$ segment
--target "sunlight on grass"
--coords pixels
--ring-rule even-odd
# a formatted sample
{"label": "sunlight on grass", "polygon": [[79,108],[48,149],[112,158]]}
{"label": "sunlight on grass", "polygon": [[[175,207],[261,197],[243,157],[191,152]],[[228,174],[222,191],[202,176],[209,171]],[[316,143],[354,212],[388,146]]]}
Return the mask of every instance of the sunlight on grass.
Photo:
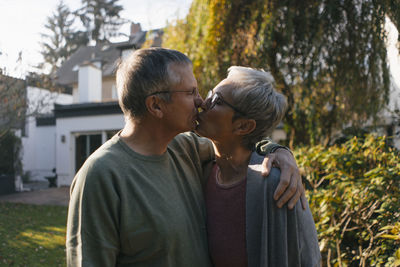
{"label": "sunlight on grass", "polygon": [[62,233],[64,236],[65,232],[65,227],[57,227],[47,226],[42,228],[47,231],[52,232]]}
{"label": "sunlight on grass", "polygon": [[7,203],[0,203],[0,266],[65,266],[65,241],[66,225],[67,207],[41,206]]}
{"label": "sunlight on grass", "polygon": [[[20,235],[21,237],[25,237],[29,239],[30,243],[41,246],[48,249],[53,249],[60,246],[64,246],[65,242],[65,235],[57,235],[51,232],[27,231],[29,232],[21,232]],[[14,245],[15,247],[19,247],[14,243],[18,243],[19,242],[15,240],[11,242],[10,241],[10,245]],[[62,233],[62,230],[59,231]]]}

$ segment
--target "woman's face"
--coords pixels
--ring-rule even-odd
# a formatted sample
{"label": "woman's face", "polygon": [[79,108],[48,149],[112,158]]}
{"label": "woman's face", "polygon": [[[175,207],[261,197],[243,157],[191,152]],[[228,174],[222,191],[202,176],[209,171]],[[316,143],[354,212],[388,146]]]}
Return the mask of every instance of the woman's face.
{"label": "woman's face", "polygon": [[199,116],[199,124],[196,129],[197,133],[214,141],[220,141],[229,142],[233,140],[233,118],[236,108],[232,104],[232,97],[231,93],[234,87],[227,80],[223,80],[211,91],[205,100],[203,106],[204,111]]}

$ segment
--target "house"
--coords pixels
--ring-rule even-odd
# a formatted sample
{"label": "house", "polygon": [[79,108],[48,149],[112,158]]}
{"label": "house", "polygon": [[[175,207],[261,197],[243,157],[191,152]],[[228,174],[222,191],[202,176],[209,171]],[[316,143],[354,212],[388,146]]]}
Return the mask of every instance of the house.
{"label": "house", "polygon": [[[53,92],[45,89],[29,86],[26,87],[27,96],[27,106],[24,130],[21,135],[21,143],[22,145],[21,158],[23,169],[23,174],[25,178],[33,181],[44,180],[44,177],[54,175],[51,170],[56,167],[56,135],[55,118],[53,112],[54,105],[61,104],[68,104],[72,103],[72,96],[68,94]],[[17,178],[16,185],[16,189],[22,189]]]}

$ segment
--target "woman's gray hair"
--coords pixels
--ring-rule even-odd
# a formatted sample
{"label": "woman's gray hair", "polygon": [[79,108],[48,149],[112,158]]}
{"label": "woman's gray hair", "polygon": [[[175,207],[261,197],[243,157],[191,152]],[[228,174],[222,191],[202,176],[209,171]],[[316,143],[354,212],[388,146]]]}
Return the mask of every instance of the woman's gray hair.
{"label": "woman's gray hair", "polygon": [[[246,114],[246,118],[253,119],[256,121],[256,127],[254,131],[244,137],[243,141],[245,146],[252,150],[255,144],[263,138],[269,136],[282,119],[286,111],[287,105],[285,96],[275,90],[274,87],[275,82],[273,76],[268,72],[251,68],[238,66],[233,66],[228,69],[228,75],[226,79],[233,85],[232,96],[234,106]],[[240,115],[236,113],[234,119]]]}
{"label": "woman's gray hair", "polygon": [[[119,64],[116,74],[116,81],[118,93],[118,98],[120,106],[125,115],[134,118],[139,118],[144,115],[147,111],[145,104],[146,97],[155,92],[160,91],[169,91],[174,85],[179,84],[182,78],[170,68],[170,64],[186,65],[191,66],[191,62],[189,58],[181,52],[174,50],[162,48],[150,48],[146,49],[139,49],[134,52],[127,58]],[[170,94],[159,94],[159,97],[166,101],[170,100]]]}

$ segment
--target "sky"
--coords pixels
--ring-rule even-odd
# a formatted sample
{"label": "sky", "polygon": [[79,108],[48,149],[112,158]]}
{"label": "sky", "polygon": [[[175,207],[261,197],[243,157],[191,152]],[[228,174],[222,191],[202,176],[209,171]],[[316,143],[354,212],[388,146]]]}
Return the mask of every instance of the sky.
{"label": "sky", "polygon": [[[16,77],[21,78],[29,71],[36,70],[32,67],[42,61],[42,57],[40,53],[41,48],[40,44],[41,38],[40,34],[45,32],[44,25],[47,17],[52,15],[55,10],[59,0],[0,0],[0,68],[6,68],[6,74]],[[136,23],[141,23],[142,29],[146,30],[164,27],[167,21],[171,22],[177,18],[183,18],[188,12],[192,0],[120,0],[119,3],[123,6],[124,10],[120,13],[121,17],[128,19]],[[72,10],[79,8],[82,0],[64,0],[64,3]],[[121,28],[121,32],[129,34],[129,24]],[[22,52],[22,61],[18,62],[19,52]]]}

